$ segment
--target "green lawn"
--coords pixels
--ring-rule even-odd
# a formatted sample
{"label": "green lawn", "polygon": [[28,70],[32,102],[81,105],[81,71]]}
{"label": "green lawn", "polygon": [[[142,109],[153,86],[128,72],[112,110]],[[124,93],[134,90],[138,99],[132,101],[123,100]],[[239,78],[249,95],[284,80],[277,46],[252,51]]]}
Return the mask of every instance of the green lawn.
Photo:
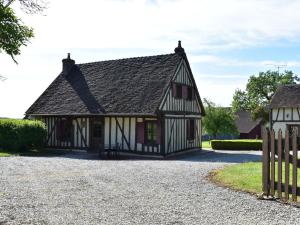
{"label": "green lawn", "polygon": [[211,175],[212,180],[216,182],[217,183],[230,187],[234,189],[245,191],[253,193],[261,193],[262,191],[262,179],[261,175],[262,171],[262,163],[260,162],[250,162],[248,163],[244,163],[233,165],[227,166],[219,170],[214,171]]}
{"label": "green lawn", "polygon": [[[253,193],[262,193],[262,162],[247,162],[249,163],[244,163],[227,166],[221,169],[212,172],[210,178],[215,182],[222,185],[233,188],[233,189],[240,190]],[[285,173],[284,161],[282,165],[283,179],[284,184],[284,171]],[[277,180],[277,170],[278,166],[276,161],[276,176],[275,180]],[[298,169],[298,180],[300,180],[300,169]],[[292,181],[292,175],[290,172],[290,185]],[[292,166],[290,163],[290,171],[292,171]]]}
{"label": "green lawn", "polygon": [[7,157],[12,155],[13,154],[6,152],[2,152],[4,151],[0,150],[0,157]]}
{"label": "green lawn", "polygon": [[18,156],[33,156],[31,157],[37,156],[35,157],[42,156],[56,156],[61,155],[66,153],[67,151],[62,150],[38,149],[33,149],[24,151],[10,150],[0,149],[0,157]]}
{"label": "green lawn", "polygon": [[210,141],[203,141],[202,144],[202,148],[207,148],[211,149],[211,146]]}

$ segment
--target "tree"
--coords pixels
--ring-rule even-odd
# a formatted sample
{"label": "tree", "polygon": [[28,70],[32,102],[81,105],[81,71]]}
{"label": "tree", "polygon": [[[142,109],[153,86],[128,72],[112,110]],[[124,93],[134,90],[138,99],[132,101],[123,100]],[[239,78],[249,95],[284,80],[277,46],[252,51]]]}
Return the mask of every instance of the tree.
{"label": "tree", "polygon": [[[23,24],[22,20],[17,17],[14,12],[12,8],[10,7],[12,3],[16,1],[16,0],[0,0],[0,54],[3,50],[7,54],[11,56],[11,57],[16,63],[15,56],[19,55],[21,46],[26,46],[31,38],[34,36],[33,29]],[[29,14],[38,13],[43,11],[46,7],[44,2],[35,0],[18,0],[20,4],[22,10]]]}
{"label": "tree", "polygon": [[246,92],[239,89],[236,89],[234,95],[233,94],[232,108],[233,112],[236,112],[241,110],[245,111],[250,110],[249,105],[249,100]]}
{"label": "tree", "polygon": [[259,73],[258,76],[251,75],[246,86],[246,90],[244,91],[237,89],[233,97],[232,106],[234,112],[241,110],[249,110],[251,113],[253,119],[257,119],[259,118],[263,119],[263,122],[267,122],[269,113],[268,106],[275,92],[280,85],[291,84],[296,84],[296,82],[300,80],[298,76],[291,71],[284,71],[283,73],[279,73],[276,71],[268,71]]}
{"label": "tree", "polygon": [[216,106],[217,105],[210,101],[204,98],[204,102],[206,115],[203,120],[203,124],[205,132],[209,135],[213,136],[214,139],[217,135],[224,135],[228,134],[233,135],[239,134],[238,133],[235,123],[235,117],[231,110],[227,108]]}

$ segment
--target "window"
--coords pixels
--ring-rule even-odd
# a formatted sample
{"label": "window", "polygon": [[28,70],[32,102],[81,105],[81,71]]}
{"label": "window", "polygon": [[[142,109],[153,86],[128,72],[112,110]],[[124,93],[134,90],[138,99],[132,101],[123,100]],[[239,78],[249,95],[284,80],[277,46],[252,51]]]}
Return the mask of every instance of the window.
{"label": "window", "polygon": [[182,98],[182,85],[180,84],[176,84],[176,98]]}
{"label": "window", "polygon": [[146,124],[146,142],[151,144],[156,143],[157,137],[157,125],[156,121],[147,121]]}
{"label": "window", "polygon": [[182,98],[183,96],[183,92],[182,94],[183,90],[183,85],[177,83],[173,83],[172,86],[172,94],[174,98]]}
{"label": "window", "polygon": [[190,140],[194,140],[195,138],[195,121],[194,119],[191,119],[187,120],[187,139]]}
{"label": "window", "polygon": [[56,136],[57,140],[62,141],[71,141],[73,128],[72,123],[72,119],[68,118],[62,118],[61,120],[60,118],[58,122],[57,120],[56,129]]}
{"label": "window", "polygon": [[188,92],[187,95],[187,99],[189,100],[193,100],[193,96],[194,92],[193,94],[193,88],[190,86],[189,85],[187,92]]}

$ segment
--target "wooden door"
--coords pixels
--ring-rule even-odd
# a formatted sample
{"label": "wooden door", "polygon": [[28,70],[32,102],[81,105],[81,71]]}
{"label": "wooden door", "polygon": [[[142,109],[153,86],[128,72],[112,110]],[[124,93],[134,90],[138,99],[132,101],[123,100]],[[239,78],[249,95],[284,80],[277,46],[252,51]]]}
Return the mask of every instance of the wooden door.
{"label": "wooden door", "polygon": [[102,118],[92,118],[91,121],[91,150],[95,152],[98,152],[103,151],[104,147],[104,119]]}

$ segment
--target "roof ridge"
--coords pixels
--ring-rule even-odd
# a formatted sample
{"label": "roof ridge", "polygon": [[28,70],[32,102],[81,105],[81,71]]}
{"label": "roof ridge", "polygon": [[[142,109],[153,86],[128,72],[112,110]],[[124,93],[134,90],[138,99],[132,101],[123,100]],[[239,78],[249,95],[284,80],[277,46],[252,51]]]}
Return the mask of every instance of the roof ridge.
{"label": "roof ridge", "polygon": [[178,55],[175,53],[169,53],[167,54],[152,55],[148,56],[130,57],[126,58],[114,59],[108,60],[96,61],[84,63],[77,63],[74,65],[84,65],[97,63],[106,62],[119,61],[131,59],[143,59],[153,57],[163,56]]}

